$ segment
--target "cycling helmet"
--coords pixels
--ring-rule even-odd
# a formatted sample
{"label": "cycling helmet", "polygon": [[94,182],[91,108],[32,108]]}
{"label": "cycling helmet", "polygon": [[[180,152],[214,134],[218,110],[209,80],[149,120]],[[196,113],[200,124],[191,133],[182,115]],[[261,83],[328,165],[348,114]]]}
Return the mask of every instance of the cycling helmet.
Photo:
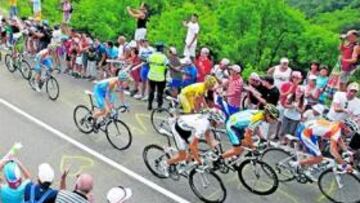
{"label": "cycling helmet", "polygon": [[225,119],[225,114],[220,110],[215,108],[211,108],[213,109],[210,109],[208,113],[209,117],[208,116],[209,120],[212,120],[219,124],[220,124],[224,123],[226,118]]}
{"label": "cycling helmet", "polygon": [[344,120],[344,124],[353,132],[356,133],[360,133],[360,128],[358,124],[351,118],[347,118]]}
{"label": "cycling helmet", "polygon": [[205,80],[204,84],[205,82],[205,86],[210,87],[215,86],[215,85],[217,82],[216,78],[213,76],[210,75],[206,76]]}
{"label": "cycling helmet", "polygon": [[120,72],[119,70],[118,76],[118,80],[121,81],[126,81],[128,79],[129,75],[127,72],[128,71],[122,70]]}
{"label": "cycling helmet", "polygon": [[272,104],[266,104],[264,108],[265,112],[266,113],[270,114],[271,117],[278,119],[280,114],[279,110]]}
{"label": "cycling helmet", "polygon": [[3,170],[4,174],[4,176],[6,180],[9,185],[9,187],[16,189],[21,183],[21,172],[17,164],[13,161],[10,161],[6,163]]}

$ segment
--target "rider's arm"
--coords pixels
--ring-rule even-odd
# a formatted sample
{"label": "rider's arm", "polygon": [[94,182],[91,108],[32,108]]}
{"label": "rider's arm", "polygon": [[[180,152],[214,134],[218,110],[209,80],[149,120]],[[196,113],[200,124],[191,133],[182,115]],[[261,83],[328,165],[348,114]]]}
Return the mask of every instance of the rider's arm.
{"label": "rider's arm", "polygon": [[340,164],[344,164],[345,163],[341,156],[340,155],[338,151],[338,142],[336,140],[332,140],[331,138],[330,143],[330,151],[331,155],[335,158],[336,162]]}
{"label": "rider's arm", "polygon": [[252,138],[253,134],[253,131],[255,130],[248,128],[245,131],[244,135],[244,139],[243,144],[248,147],[252,148],[253,146]]}
{"label": "rider's arm", "polygon": [[194,138],[191,143],[190,142],[189,148],[195,160],[196,161],[200,164],[202,163],[198,152],[198,147],[199,139],[196,137],[194,137]]}

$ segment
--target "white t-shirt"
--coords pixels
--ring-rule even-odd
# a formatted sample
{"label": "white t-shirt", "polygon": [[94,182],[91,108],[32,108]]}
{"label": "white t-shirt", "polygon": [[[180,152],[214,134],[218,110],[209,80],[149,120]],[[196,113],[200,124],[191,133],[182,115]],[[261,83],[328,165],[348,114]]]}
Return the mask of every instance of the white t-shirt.
{"label": "white t-shirt", "polygon": [[[298,121],[301,120],[301,113],[296,109],[298,108],[293,107],[295,108],[285,108],[284,111],[284,116],[290,119]],[[306,106],[307,104],[306,100],[305,100],[303,105]],[[296,107],[299,104],[295,104]]]}
{"label": "white t-shirt", "polygon": [[289,66],[285,72],[284,72],[280,70],[280,65],[276,65],[274,71],[273,76],[274,80],[274,84],[279,90],[281,86],[284,82],[285,82],[289,81],[291,76],[292,69]]}
{"label": "white t-shirt", "polygon": [[182,129],[186,131],[191,131],[192,133],[191,137],[192,136],[199,138],[204,135],[207,130],[210,129],[210,123],[207,115],[199,114],[194,114],[190,115],[186,115],[180,116],[177,122],[178,124],[181,128]]}
{"label": "white t-shirt", "polygon": [[[188,29],[186,38],[185,42],[187,45],[191,43],[195,35],[199,33],[200,28],[198,23],[189,22],[187,25]],[[197,37],[193,43],[194,44],[198,43],[197,42]]]}
{"label": "white t-shirt", "polygon": [[219,65],[215,65],[211,71],[212,75],[213,73],[217,79],[222,80],[227,79],[229,76],[229,74],[227,70],[225,69],[221,69]]}
{"label": "white t-shirt", "polygon": [[346,92],[336,92],[333,98],[332,104],[329,112],[328,115],[327,115],[330,120],[334,121],[338,121],[346,119],[348,115],[344,112],[335,112],[334,108],[334,104],[336,103],[340,104],[340,107],[347,110],[347,111],[352,112],[352,115],[360,115],[360,99],[356,97],[354,99],[350,100],[348,100],[346,96]]}
{"label": "white t-shirt", "polygon": [[54,30],[52,34],[52,43],[61,43],[61,38],[63,35],[61,31],[62,30]]}
{"label": "white t-shirt", "polygon": [[139,55],[141,59],[147,59],[151,54],[155,52],[155,49],[153,47],[149,46],[147,48],[143,47],[140,47],[139,51]]}
{"label": "white t-shirt", "polygon": [[305,119],[304,123],[305,122],[313,120],[316,120],[322,118],[322,117],[321,115],[315,116],[313,112],[313,109],[308,109],[310,110],[305,111],[303,115],[303,118]]}

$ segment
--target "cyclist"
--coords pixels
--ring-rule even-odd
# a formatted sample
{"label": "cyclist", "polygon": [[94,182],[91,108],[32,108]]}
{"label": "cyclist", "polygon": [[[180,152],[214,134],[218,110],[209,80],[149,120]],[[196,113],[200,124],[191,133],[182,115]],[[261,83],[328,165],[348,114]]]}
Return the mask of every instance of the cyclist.
{"label": "cyclist", "polygon": [[205,96],[208,90],[210,90],[214,88],[217,83],[216,77],[209,75],[205,78],[205,81],[203,82],[193,84],[186,87],[182,89],[180,94],[179,97],[181,105],[183,109],[183,112],[186,113],[198,112],[202,104],[205,109],[207,105],[205,100]]}
{"label": "cyclist", "polygon": [[225,122],[225,117],[224,113],[220,109],[212,108],[206,113],[201,114],[183,115],[179,117],[172,122],[171,129],[173,135],[177,146],[179,151],[178,154],[171,158],[160,163],[160,168],[165,176],[169,176],[169,169],[171,170],[178,162],[184,161],[188,158],[186,150],[189,148],[192,156],[195,160],[197,164],[203,164],[199,156],[198,149],[199,139],[205,136],[207,143],[211,146],[215,146],[213,138],[211,137],[210,128],[215,127]]}
{"label": "cyclist", "polygon": [[[309,166],[320,163],[322,161],[323,157],[319,147],[318,142],[319,138],[325,139],[330,141],[330,154],[334,157],[336,162],[340,165],[342,170],[351,170],[351,165],[347,165],[340,155],[338,147],[339,147],[344,151],[348,151],[347,147],[342,138],[342,135],[349,136],[349,137],[356,133],[360,131],[357,123],[351,118],[344,119],[346,120],[335,122],[329,121],[324,119],[312,120],[300,125],[297,129],[296,135],[300,140],[312,157],[308,158],[295,162],[290,162],[291,166],[296,167],[294,168]],[[308,178],[314,179],[309,172],[304,174],[310,177]]]}
{"label": "cyclist", "polygon": [[39,84],[40,79],[41,65],[45,66],[47,69],[47,70],[51,72],[52,70],[52,64],[53,66],[52,57],[50,57],[54,54],[57,46],[56,44],[50,44],[47,48],[42,50],[38,53],[36,54],[35,59],[34,58],[35,64],[34,69],[36,73],[35,78],[35,85],[36,91],[40,92],[41,87],[41,84]]}
{"label": "cyclist", "polygon": [[227,135],[230,141],[234,148],[228,150],[222,154],[219,158],[217,162],[221,161],[230,157],[237,156],[241,155],[244,149],[243,147],[248,147],[253,148],[252,142],[252,138],[257,127],[263,122],[272,124],[276,122],[279,117],[279,111],[273,104],[267,104],[264,106],[264,110],[249,110],[241,111],[230,116],[229,120],[226,123],[226,127]]}
{"label": "cyclist", "polygon": [[93,122],[95,132],[98,128],[97,119],[100,117],[107,115],[111,110],[113,106],[115,99],[115,92],[119,92],[119,97],[120,101],[124,106],[125,104],[125,99],[123,91],[123,87],[125,83],[128,79],[129,75],[126,70],[122,70],[118,72],[118,77],[115,77],[107,79],[97,82],[93,88],[93,90],[95,105],[98,108],[93,112],[93,116],[94,122]]}

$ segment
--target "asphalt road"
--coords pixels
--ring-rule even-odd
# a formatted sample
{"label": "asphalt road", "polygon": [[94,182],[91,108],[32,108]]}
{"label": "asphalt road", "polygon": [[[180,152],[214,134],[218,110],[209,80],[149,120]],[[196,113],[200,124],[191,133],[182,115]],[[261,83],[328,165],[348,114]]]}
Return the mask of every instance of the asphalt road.
{"label": "asphalt road", "polygon": [[[129,149],[121,152],[112,148],[102,133],[86,135],[78,131],[72,119],[73,110],[77,104],[89,105],[88,97],[84,94],[84,90],[91,89],[92,84],[84,80],[80,80],[64,75],[56,75],[60,85],[60,96],[56,102],[50,101],[44,92],[40,93],[34,92],[18,72],[11,74],[6,68],[2,60],[0,67],[0,155],[4,154],[14,142],[19,141],[25,146],[18,155],[31,170],[35,181],[37,165],[43,162],[49,162],[55,167],[58,178],[62,169],[71,165],[69,181],[69,188],[73,187],[72,183],[76,174],[82,172],[88,172],[95,177],[95,187],[94,191],[97,202],[105,202],[106,191],[113,186],[122,185],[133,189],[133,198],[128,202],[200,202],[192,192],[186,178],[176,182],[172,180],[161,180],[152,175],[146,168],[142,159],[143,148],[147,145],[155,143],[161,145],[166,144],[165,140],[152,129],[149,117],[150,113],[146,110],[146,106],[144,102],[128,98],[131,109],[130,113],[120,115],[121,119],[127,123],[131,129],[133,136],[133,143]],[[240,183],[236,173],[232,173],[225,175],[220,175],[227,189],[227,197],[226,202],[266,202],[289,203],[315,202],[319,203],[327,202],[318,189],[316,184],[309,185],[302,185],[294,182],[281,184],[277,192],[269,196],[257,196],[247,191]]]}

